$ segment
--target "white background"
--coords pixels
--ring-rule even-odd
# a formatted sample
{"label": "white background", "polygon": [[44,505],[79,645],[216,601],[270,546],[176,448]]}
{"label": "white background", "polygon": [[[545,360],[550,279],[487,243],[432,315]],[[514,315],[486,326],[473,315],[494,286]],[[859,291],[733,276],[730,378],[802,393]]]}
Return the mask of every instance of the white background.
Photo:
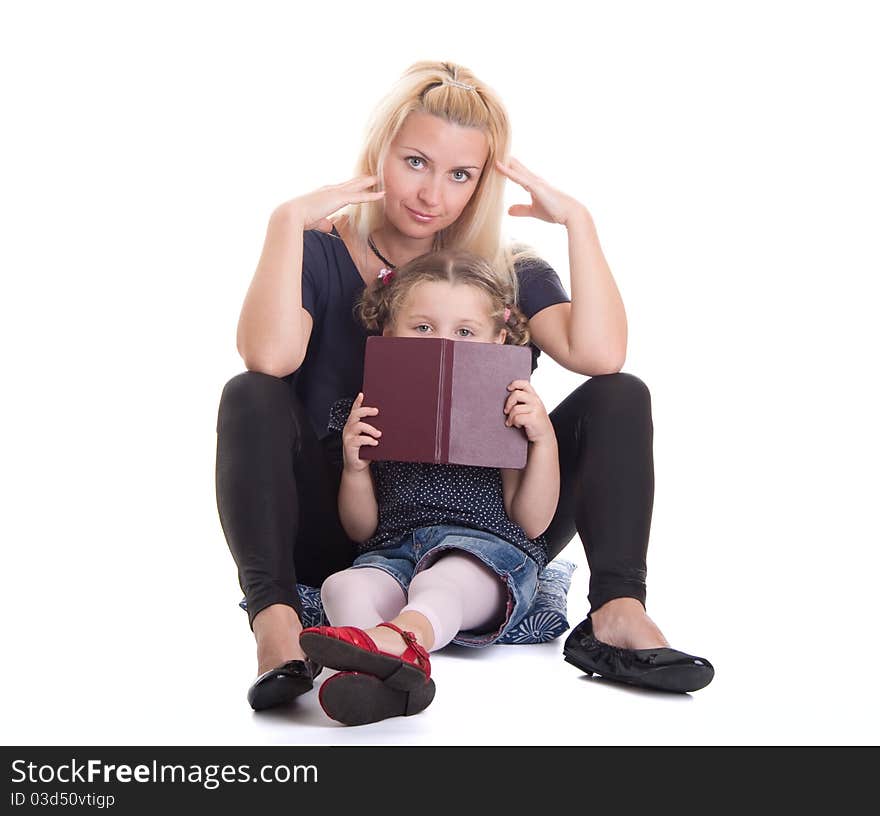
{"label": "white background", "polygon": [[[4,575],[2,738],[6,744],[550,743],[877,743],[875,587],[878,573],[876,396],[878,233],[878,33],[870,3],[703,3],[467,2],[421,3],[8,3],[0,11],[2,118],[0,163],[0,270],[2,274],[2,538]],[[442,653],[433,658],[438,700],[422,715],[352,730],[325,720],[313,694],[285,712],[254,716],[243,698],[256,666],[235,572],[218,522],[214,494],[215,419],[221,386],[244,367],[235,351],[235,325],[272,208],[288,198],[350,177],[368,112],[403,70],[418,59],[448,59],[467,65],[502,95],[514,124],[514,156],[589,207],[626,304],[630,329],[626,369],[648,383],[654,399],[656,486],[647,607],[675,646],[710,658],[717,668],[714,684],[690,697],[651,694],[586,679],[561,660],[561,643]],[[508,233],[531,241],[569,282],[564,229],[509,218]],[[544,359],[534,381],[550,407],[580,380]],[[568,603],[573,624],[586,614],[586,562],[577,539],[564,553],[579,564]],[[510,184],[509,203],[528,200]]]}

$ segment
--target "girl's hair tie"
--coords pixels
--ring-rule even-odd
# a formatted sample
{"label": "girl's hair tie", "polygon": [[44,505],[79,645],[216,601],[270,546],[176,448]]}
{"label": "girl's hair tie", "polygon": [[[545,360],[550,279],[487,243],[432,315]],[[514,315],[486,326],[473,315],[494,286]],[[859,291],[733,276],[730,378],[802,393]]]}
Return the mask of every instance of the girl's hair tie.
{"label": "girl's hair tie", "polygon": [[503,315],[504,321],[506,323],[508,322],[510,317],[511,311],[509,307],[505,307]]}
{"label": "girl's hair tie", "polygon": [[388,285],[391,281],[394,275],[393,270],[386,268],[382,268],[378,273],[377,278],[382,281],[383,285]]}

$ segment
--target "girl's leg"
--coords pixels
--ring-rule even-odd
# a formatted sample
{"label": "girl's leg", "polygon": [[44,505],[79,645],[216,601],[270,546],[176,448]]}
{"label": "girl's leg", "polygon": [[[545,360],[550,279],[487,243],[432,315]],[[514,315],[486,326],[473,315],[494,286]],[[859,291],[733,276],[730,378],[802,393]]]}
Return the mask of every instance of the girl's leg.
{"label": "girl's leg", "polygon": [[364,629],[375,626],[382,621],[388,621],[398,615],[406,602],[406,595],[398,582],[384,570],[371,567],[360,567],[335,573],[325,580],[321,588],[322,604],[331,626],[353,626]]}
{"label": "girl's leg", "polygon": [[297,581],[318,587],[327,575],[351,565],[355,549],[342,529],[335,504],[342,461],[333,437],[319,442],[292,388],[292,378],[282,379],[250,371],[228,381],[221,398],[217,426],[216,493],[221,525],[238,569],[239,581],[247,601],[249,620],[257,641],[258,674],[302,655],[298,640],[301,608],[296,590]]}
{"label": "girl's leg", "polygon": [[644,383],[632,375],[622,373],[591,377],[549,414],[557,435],[560,456],[561,492],[557,512],[547,532],[551,558],[558,554],[577,532],[583,541],[590,569],[589,599],[596,638],[624,648],[649,648],[668,644],[660,631],[645,613],[646,585],[646,559],[653,504],[654,480],[652,443],[653,435],[650,394]]}
{"label": "girl's leg", "polygon": [[[319,701],[329,717],[350,725],[364,724],[398,716],[409,716],[423,711],[433,700],[435,691],[426,650],[436,650],[447,644],[461,628],[489,626],[502,618],[507,603],[507,586],[477,559],[464,553],[451,553],[440,558],[436,563],[413,578],[408,589],[409,602],[393,616],[382,614],[383,606],[375,602],[377,592],[382,604],[392,604],[392,595],[399,599],[403,594],[395,580],[381,570],[361,568],[346,571],[331,577],[322,587],[322,596],[332,623],[348,623],[349,619],[334,619],[341,608],[355,602],[359,608],[351,611],[352,615],[364,614],[364,620],[389,621],[409,636],[410,631],[415,637],[416,644],[405,642],[401,634],[385,626],[374,626],[365,631],[381,652],[402,656],[408,649],[415,653],[406,657],[406,664],[419,665],[420,672],[405,678],[403,659],[393,672],[375,675],[359,664],[359,659],[336,649],[337,644],[327,643],[331,638],[318,632],[311,634],[310,654],[320,662],[337,668],[345,664],[331,661],[339,658],[349,662],[347,668],[329,678],[322,686]],[[365,591],[372,596],[368,602],[348,600],[353,591]],[[385,596],[380,588],[384,585],[397,587],[397,593]],[[337,642],[346,638],[331,636]]]}
{"label": "girl's leg", "polygon": [[[385,618],[402,629],[414,632],[417,641],[429,651],[437,651],[449,643],[460,630],[488,628],[503,620],[508,596],[508,589],[498,576],[478,559],[466,553],[450,553],[438,559],[436,563],[416,575],[410,584],[407,604],[394,619]],[[369,634],[380,648],[393,654],[401,654],[406,646],[399,635],[385,626],[370,630]]]}

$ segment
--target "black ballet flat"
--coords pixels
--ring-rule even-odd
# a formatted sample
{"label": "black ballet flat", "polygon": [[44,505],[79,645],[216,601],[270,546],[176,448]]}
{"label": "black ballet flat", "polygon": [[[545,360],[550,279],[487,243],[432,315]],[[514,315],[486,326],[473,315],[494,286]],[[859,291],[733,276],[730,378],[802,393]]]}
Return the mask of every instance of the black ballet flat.
{"label": "black ballet flat", "polygon": [[313,688],[313,680],[321,672],[322,666],[307,658],[303,660],[295,660],[289,661],[260,675],[249,689],[247,695],[248,702],[254,710],[262,710],[288,703]]}
{"label": "black ballet flat", "polygon": [[643,688],[682,693],[696,691],[708,685],[714,677],[714,668],[708,660],[665,647],[634,650],[617,648],[594,638],[591,617],[588,618],[576,626],[565,641],[563,653],[566,661],[589,675],[597,674],[607,679]]}

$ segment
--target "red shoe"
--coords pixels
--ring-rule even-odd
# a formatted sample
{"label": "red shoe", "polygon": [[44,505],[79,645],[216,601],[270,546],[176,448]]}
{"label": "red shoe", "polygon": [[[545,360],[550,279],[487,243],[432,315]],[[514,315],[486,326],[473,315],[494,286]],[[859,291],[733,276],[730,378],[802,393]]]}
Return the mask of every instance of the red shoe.
{"label": "red shoe", "polygon": [[394,689],[376,677],[368,674],[352,672],[338,672],[324,682],[319,693],[319,701],[327,716],[346,725],[361,725],[399,716],[410,716],[421,712],[433,701],[436,689],[434,681],[430,679],[411,692]]}
{"label": "red shoe", "polygon": [[409,692],[415,690],[428,683],[430,676],[430,659],[427,651],[417,643],[413,633],[402,630],[394,624],[383,622],[378,625],[389,628],[399,633],[407,644],[406,650],[399,656],[379,650],[374,641],[361,629],[354,627],[312,627],[303,630],[300,636],[300,643],[307,656],[323,666],[345,671],[370,674],[380,679],[391,688]]}

